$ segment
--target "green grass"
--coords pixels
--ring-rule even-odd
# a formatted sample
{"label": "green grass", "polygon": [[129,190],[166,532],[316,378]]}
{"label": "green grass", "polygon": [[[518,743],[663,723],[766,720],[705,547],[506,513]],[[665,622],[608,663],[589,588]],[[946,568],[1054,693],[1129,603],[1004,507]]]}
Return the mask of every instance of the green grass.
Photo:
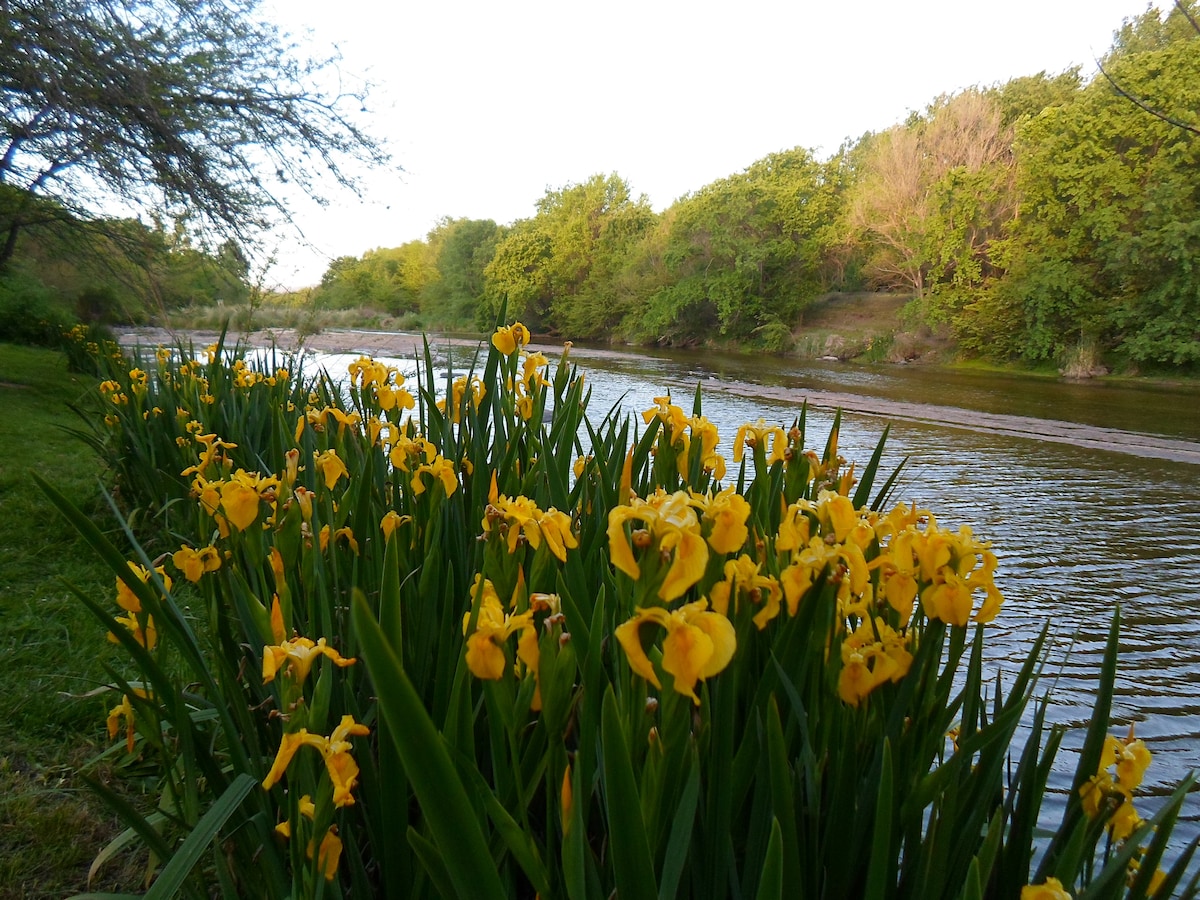
{"label": "green grass", "polygon": [[[66,373],[65,357],[54,351],[0,344],[0,549],[0,670],[4,671],[0,702],[0,898],[60,897],[87,889],[87,870],[98,851],[122,829],[76,773],[110,745],[104,727],[108,697],[88,695],[107,680],[101,663],[119,658],[103,632],[65,585],[64,580],[99,599],[113,592],[112,579],[28,477],[31,470],[40,473],[107,527],[115,527],[99,490],[100,466],[92,451],[68,431],[78,419],[67,407],[84,393],[87,379]],[[145,860],[121,855],[100,871],[92,889],[136,888]]]}

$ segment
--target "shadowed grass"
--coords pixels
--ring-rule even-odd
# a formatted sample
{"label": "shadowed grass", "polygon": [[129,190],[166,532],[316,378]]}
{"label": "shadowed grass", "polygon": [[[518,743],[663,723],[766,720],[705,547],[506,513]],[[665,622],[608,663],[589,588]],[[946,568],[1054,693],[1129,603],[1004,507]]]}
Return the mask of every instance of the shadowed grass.
{"label": "shadowed grass", "polygon": [[[65,358],[58,352],[0,344],[0,619],[0,659],[4,688],[0,693],[0,898],[58,897],[86,889],[87,870],[97,852],[121,830],[116,819],[75,776],[76,769],[109,745],[104,729],[106,698],[88,694],[107,680],[101,663],[116,651],[64,584],[66,580],[92,595],[102,596],[112,591],[112,579],[28,477],[33,470],[52,480],[106,528],[111,526],[97,484],[102,471],[95,455],[67,430],[78,421],[68,406],[82,394],[88,380],[66,372]],[[135,884],[144,860],[122,855],[105,866],[92,889]]]}

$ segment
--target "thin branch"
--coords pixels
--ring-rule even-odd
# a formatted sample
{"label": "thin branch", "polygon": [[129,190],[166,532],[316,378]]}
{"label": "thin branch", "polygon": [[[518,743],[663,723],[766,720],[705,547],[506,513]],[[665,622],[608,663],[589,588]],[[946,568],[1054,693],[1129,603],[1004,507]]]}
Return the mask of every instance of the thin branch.
{"label": "thin branch", "polygon": [[1200,24],[1197,20],[1185,6],[1182,0],[1176,0],[1175,5],[1177,9],[1181,12],[1191,25],[1194,30],[1200,35]]}
{"label": "thin branch", "polygon": [[[1118,95],[1130,101],[1140,108],[1158,119],[1200,137],[1200,127],[1183,121],[1163,111],[1152,106],[1143,98],[1133,94],[1122,87],[1104,67],[1100,61],[1096,60],[1097,68]],[[1175,0],[1175,7],[1187,20],[1199,36],[1200,34],[1200,23],[1190,12],[1181,0]]]}
{"label": "thin branch", "polygon": [[1109,83],[1117,94],[1127,99],[1140,108],[1159,119],[1193,134],[1200,136],[1200,128],[1176,118],[1167,113],[1153,107],[1142,98],[1135,95],[1124,89],[1104,68],[1097,60],[1097,66],[1100,72]]}

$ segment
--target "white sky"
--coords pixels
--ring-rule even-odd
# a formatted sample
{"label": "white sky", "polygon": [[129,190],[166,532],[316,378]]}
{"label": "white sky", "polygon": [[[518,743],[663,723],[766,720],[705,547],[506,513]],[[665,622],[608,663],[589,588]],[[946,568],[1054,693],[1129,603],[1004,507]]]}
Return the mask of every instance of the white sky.
{"label": "white sky", "polygon": [[364,200],[338,192],[327,209],[300,202],[293,213],[306,241],[282,229],[267,242],[277,259],[269,281],[291,288],[317,283],[332,258],[423,238],[442,216],[511,221],[531,216],[545,190],[583,181],[594,174],[616,172],[660,211],[680,196],[733,173],[771,152],[802,146],[828,157],[844,139],[888,127],[940,94],[1079,64],[1088,77],[1124,19],[1146,10],[1146,0],[858,0],[729,0],[720,4],[699,0],[607,0],[603,3],[562,0],[430,0],[387,4],[372,0],[268,0],[282,29],[312,42],[314,56],[337,44],[344,57],[343,69],[374,81],[368,130],[389,140],[397,168],[368,174]]}

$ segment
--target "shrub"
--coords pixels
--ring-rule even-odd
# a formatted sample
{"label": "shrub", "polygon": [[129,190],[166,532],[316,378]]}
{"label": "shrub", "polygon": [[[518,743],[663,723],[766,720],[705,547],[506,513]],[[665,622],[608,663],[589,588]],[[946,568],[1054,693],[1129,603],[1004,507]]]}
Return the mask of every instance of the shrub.
{"label": "shrub", "polygon": [[14,273],[0,277],[0,341],[37,346],[54,347],[59,345],[62,334],[74,324],[74,317],[62,306],[56,293],[35,279],[25,275]]}

